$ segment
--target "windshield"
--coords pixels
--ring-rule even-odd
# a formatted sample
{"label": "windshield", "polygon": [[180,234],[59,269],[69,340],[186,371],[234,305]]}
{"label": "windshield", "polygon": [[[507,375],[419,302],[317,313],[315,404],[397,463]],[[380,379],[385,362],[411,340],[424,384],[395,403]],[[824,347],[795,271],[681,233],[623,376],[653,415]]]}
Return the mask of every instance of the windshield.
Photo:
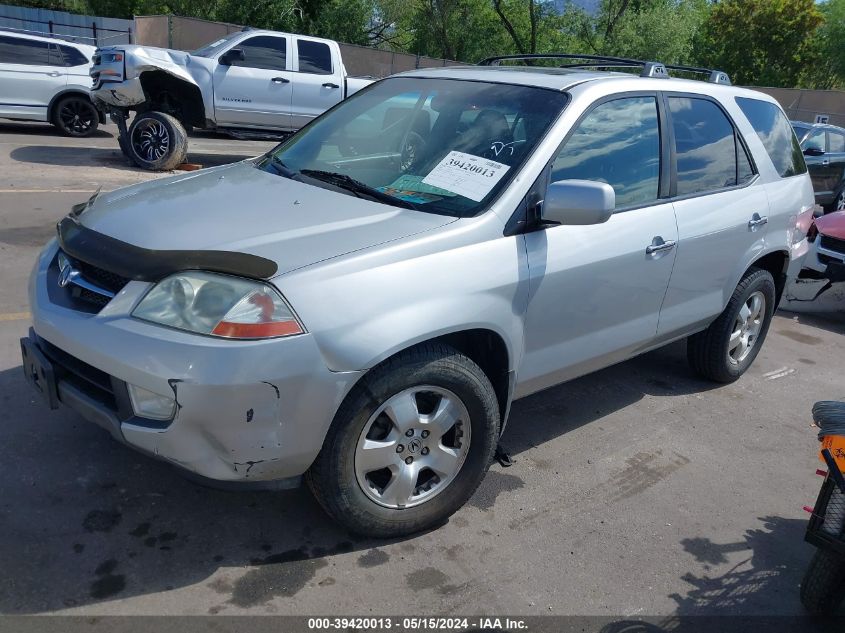
{"label": "windshield", "polygon": [[236,31],[214,41],[190,53],[192,56],[203,57],[212,57],[216,52],[221,47],[232,39],[238,36],[241,33]]}
{"label": "windshield", "polygon": [[304,182],[423,211],[467,218],[480,212],[510,180],[566,104],[566,93],[542,88],[457,80],[395,77],[377,83],[345,101],[271,152],[259,166],[267,171]]}

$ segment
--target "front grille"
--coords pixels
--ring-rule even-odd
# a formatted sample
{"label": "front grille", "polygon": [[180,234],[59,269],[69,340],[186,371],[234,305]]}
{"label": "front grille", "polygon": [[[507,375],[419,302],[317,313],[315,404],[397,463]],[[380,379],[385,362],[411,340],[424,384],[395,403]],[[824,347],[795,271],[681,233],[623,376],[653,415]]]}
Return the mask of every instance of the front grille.
{"label": "front grille", "polygon": [[820,247],[834,252],[841,253],[845,256],[845,240],[835,238],[822,234],[820,238]]}
{"label": "front grille", "polygon": [[111,272],[91,265],[80,260],[71,259],[74,265],[87,280],[116,294],[130,281],[128,279]]}
{"label": "front grille", "polygon": [[[53,302],[78,311],[96,314],[112,300],[107,293],[115,295],[122,290],[130,280],[112,272],[71,257],[60,251],[60,254],[67,258],[72,269],[78,273],[77,283],[71,281],[62,287],[61,273],[59,265],[59,256],[52,262],[47,274],[47,287],[49,296]],[[89,288],[84,287],[85,283],[79,283],[79,280],[103,290],[106,294],[99,293]]]}

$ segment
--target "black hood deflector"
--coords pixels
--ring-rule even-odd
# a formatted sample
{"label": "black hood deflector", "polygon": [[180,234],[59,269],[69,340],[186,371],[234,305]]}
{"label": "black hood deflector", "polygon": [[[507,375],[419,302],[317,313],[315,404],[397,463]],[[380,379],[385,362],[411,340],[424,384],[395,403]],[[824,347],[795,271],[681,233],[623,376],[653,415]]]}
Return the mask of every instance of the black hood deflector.
{"label": "black hood deflector", "polygon": [[83,226],[75,215],[68,215],[57,224],[58,241],[63,251],[74,258],[132,280],[156,282],[174,273],[189,270],[202,270],[258,279],[269,279],[278,272],[278,265],[269,259],[241,252],[202,250],[151,250],[129,244]]}

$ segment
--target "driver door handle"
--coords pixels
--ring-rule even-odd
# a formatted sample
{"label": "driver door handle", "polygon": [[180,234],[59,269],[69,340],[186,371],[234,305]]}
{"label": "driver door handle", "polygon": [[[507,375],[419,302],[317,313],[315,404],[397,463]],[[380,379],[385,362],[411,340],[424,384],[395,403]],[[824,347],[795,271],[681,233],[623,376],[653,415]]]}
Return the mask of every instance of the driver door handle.
{"label": "driver door handle", "polygon": [[755,213],[751,220],[748,223],[748,227],[753,230],[768,223],[768,216],[762,216],[762,217]]}
{"label": "driver door handle", "polygon": [[[646,247],[646,254],[650,255],[661,252],[670,250],[676,246],[676,241],[672,240],[666,241],[662,241],[659,243],[653,243]],[[658,238],[655,238],[655,242],[656,242]]]}
{"label": "driver door handle", "polygon": [[281,84],[289,83],[291,81],[290,80],[283,77],[275,77],[270,80],[274,83]]}
{"label": "driver door handle", "polygon": [[331,82],[327,82],[322,84],[323,87],[327,88],[336,89],[340,87],[339,85]]}
{"label": "driver door handle", "polygon": [[825,166],[829,165],[829,159],[827,158],[823,159],[822,159],[821,163],[824,167]]}

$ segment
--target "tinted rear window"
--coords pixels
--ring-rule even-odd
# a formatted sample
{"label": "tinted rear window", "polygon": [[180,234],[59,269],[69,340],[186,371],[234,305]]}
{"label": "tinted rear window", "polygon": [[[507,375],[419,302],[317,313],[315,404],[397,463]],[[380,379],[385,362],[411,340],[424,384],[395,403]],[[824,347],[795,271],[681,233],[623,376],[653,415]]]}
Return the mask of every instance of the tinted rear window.
{"label": "tinted rear window", "polygon": [[845,135],[837,132],[828,132],[828,151],[831,153],[845,153]]}
{"label": "tinted rear window", "polygon": [[737,97],[736,101],[740,108],[748,119],[760,139],[780,176],[785,177],[806,173],[807,169],[801,148],[793,130],[783,112],[774,104],[756,99]]}
{"label": "tinted rear window", "polygon": [[689,195],[731,187],[737,185],[737,152],[733,126],[719,107],[709,100],[681,97],[670,97],[669,101],[677,164],[677,195]]}
{"label": "tinted rear window", "polygon": [[299,71],[308,73],[319,74],[332,74],[332,65],[331,52],[329,46],[325,43],[302,40],[297,40],[297,46],[299,61]]}
{"label": "tinted rear window", "polygon": [[69,46],[57,45],[58,48],[61,53],[65,66],[71,67],[90,64],[90,61],[82,52],[75,48]]}

